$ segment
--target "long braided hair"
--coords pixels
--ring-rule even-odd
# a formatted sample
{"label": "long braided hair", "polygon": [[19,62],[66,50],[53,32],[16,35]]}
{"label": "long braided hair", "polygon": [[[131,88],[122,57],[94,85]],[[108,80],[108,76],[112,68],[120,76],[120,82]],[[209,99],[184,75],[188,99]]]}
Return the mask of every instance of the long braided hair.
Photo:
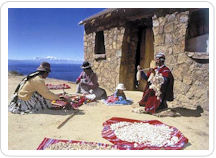
{"label": "long braided hair", "polygon": [[32,78],[36,76],[41,75],[42,71],[36,71],[34,72],[33,72],[29,74],[25,77],[24,77],[20,83],[18,85],[15,90],[14,94],[18,92],[19,88],[20,90],[21,88],[24,84],[25,82]]}

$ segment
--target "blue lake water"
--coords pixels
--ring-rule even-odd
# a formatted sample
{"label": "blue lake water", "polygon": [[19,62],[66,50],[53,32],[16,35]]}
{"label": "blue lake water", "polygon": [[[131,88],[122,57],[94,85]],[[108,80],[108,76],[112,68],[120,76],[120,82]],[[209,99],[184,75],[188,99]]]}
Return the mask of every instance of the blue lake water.
{"label": "blue lake water", "polygon": [[[58,64],[51,63],[51,72],[48,77],[57,79],[66,80],[74,82],[76,79],[80,74],[82,70],[80,66],[82,65],[80,64],[62,64],[58,63]],[[9,60],[8,63],[8,71],[16,71],[19,73],[24,74],[22,75],[27,75],[32,72],[36,71],[37,68],[40,64],[40,62],[22,61]]]}

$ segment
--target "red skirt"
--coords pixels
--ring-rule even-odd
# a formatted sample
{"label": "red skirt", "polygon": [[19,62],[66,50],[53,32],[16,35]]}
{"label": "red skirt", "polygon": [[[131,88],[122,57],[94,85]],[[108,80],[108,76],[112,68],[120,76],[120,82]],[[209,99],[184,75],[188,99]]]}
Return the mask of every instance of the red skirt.
{"label": "red skirt", "polygon": [[161,101],[160,97],[158,100],[153,89],[148,89],[144,91],[143,96],[140,102],[139,103],[140,106],[144,106],[145,108],[145,110],[146,112],[155,113],[156,109],[160,106],[161,102]]}

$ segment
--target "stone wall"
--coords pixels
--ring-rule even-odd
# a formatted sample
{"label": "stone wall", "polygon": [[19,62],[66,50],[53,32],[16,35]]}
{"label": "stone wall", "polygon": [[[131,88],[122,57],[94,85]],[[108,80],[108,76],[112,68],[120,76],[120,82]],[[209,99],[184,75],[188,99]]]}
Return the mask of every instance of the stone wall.
{"label": "stone wall", "polygon": [[166,62],[165,60],[166,65],[170,68],[173,74],[175,79],[174,88],[174,92],[175,100],[169,103],[168,102],[169,106],[176,107],[182,107],[195,109],[197,106],[201,106],[203,109],[208,110],[209,102],[209,64],[202,64],[197,62],[188,56],[185,51],[185,39],[189,16],[189,12],[187,11],[185,12],[169,14],[164,17],[159,17],[153,16],[153,20],[154,44],[154,52],[156,53],[160,51],[164,52],[166,56]]}
{"label": "stone wall", "polygon": [[94,52],[95,44],[95,37],[96,33],[84,34],[84,59],[89,61],[92,65],[92,67],[93,71],[97,73],[100,86],[101,87],[111,91],[113,91],[116,87],[119,82],[119,77],[120,65],[122,53],[122,43],[125,30],[123,27],[117,27],[108,30],[104,30],[104,34],[105,54],[106,55],[105,59],[98,59],[98,54],[97,56]]}

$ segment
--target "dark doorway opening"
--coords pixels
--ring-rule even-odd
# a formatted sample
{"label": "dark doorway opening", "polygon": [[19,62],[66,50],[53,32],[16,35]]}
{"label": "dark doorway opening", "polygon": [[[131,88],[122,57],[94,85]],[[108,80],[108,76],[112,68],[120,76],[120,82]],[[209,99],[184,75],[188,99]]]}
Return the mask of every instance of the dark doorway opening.
{"label": "dark doorway opening", "polygon": [[[151,61],[154,59],[154,44],[153,46],[154,39],[153,34],[152,27],[139,27],[138,30],[138,35],[137,33],[138,38],[137,49],[136,48],[135,70],[134,81],[135,85],[134,89],[142,91],[146,85],[147,82],[145,80],[141,80],[138,85],[138,83],[136,79],[137,67],[139,64],[143,69],[147,68],[151,67],[150,66]],[[145,72],[146,74],[146,71]]]}
{"label": "dark doorway opening", "polygon": [[[141,55],[140,56],[141,52],[141,49],[140,49],[143,42],[145,41],[142,41],[146,39],[144,37],[143,39],[143,34],[145,34],[145,29],[143,28],[138,28],[138,35],[137,33],[138,39],[136,52],[135,61],[135,70],[133,71],[137,72],[137,66],[140,65],[140,61]],[[136,74],[135,72],[134,81],[134,87],[135,85],[134,89],[137,90],[139,89],[139,84],[136,78]]]}

